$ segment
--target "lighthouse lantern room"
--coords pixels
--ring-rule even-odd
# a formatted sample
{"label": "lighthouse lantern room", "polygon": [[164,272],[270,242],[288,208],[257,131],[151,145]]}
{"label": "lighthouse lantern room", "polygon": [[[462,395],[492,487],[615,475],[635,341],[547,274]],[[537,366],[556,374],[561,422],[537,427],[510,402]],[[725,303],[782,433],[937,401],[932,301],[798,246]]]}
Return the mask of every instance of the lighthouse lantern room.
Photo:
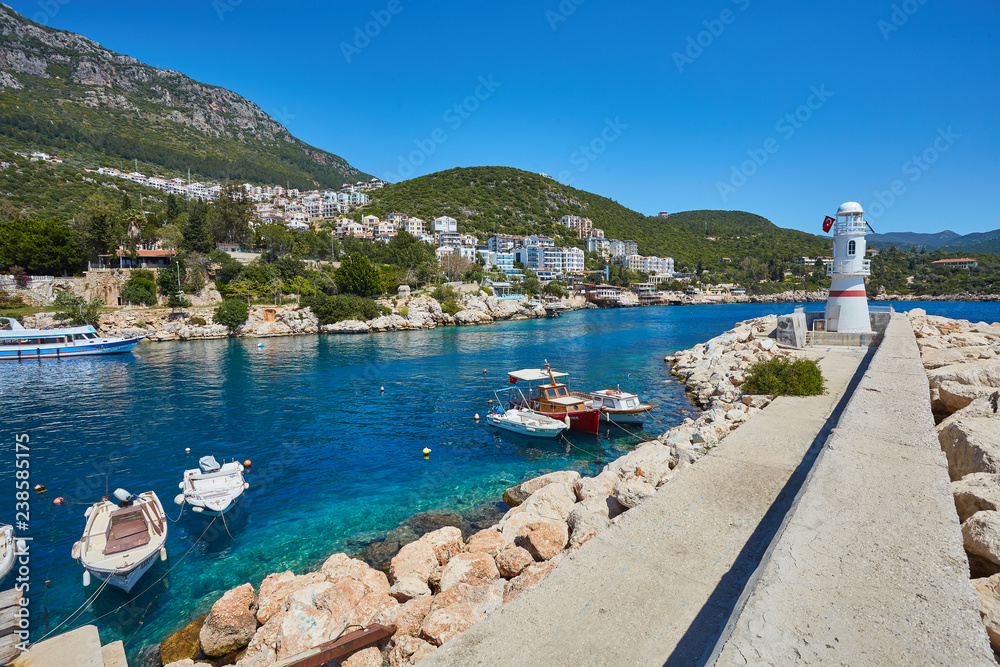
{"label": "lighthouse lantern room", "polygon": [[872,333],[866,291],[865,278],[870,275],[870,261],[866,257],[866,235],[868,227],[861,205],[855,202],[847,202],[840,206],[832,225],[834,236],[833,261],[827,266],[827,273],[832,279],[826,310],[827,331],[851,333]]}

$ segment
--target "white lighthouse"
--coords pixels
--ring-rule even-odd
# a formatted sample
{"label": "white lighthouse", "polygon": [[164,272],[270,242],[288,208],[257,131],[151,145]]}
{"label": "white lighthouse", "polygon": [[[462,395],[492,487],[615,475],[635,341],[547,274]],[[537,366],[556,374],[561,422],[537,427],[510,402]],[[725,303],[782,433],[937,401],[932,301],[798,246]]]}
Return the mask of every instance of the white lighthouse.
{"label": "white lighthouse", "polygon": [[827,330],[835,332],[860,333],[871,333],[871,328],[865,284],[865,277],[870,275],[870,260],[866,259],[866,235],[867,223],[863,220],[864,212],[860,204],[853,202],[847,202],[840,206],[833,225],[834,239],[833,261],[826,270],[832,281],[826,308]]}

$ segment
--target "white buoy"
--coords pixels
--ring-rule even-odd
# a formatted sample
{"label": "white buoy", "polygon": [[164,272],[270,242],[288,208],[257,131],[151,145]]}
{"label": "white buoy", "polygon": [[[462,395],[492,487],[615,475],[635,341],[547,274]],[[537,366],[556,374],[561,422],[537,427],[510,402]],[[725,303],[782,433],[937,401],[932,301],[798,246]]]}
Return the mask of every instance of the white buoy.
{"label": "white buoy", "polygon": [[569,427],[571,424],[571,420],[568,414],[564,419],[564,421],[567,427]]}
{"label": "white buoy", "polygon": [[480,419],[480,416],[477,412],[474,416],[474,420],[477,421],[481,420]]}
{"label": "white buoy", "polygon": [[189,448],[185,448],[185,451],[186,453],[190,453],[191,449]]}
{"label": "white buoy", "polygon": [[175,504],[179,506],[184,504],[184,494],[178,494],[174,499]]}
{"label": "white buoy", "polygon": [[83,574],[83,583],[84,587],[88,587],[90,585],[91,581],[90,572],[86,569]]}
{"label": "white buoy", "polygon": [[166,561],[167,559],[167,551],[165,546],[161,546],[160,550],[159,551],[161,561]]}

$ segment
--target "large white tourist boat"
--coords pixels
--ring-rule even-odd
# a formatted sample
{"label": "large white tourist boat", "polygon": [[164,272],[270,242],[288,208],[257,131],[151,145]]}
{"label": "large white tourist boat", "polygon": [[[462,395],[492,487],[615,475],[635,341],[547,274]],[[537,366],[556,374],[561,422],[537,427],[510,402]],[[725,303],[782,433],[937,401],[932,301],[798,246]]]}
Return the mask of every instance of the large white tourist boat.
{"label": "large white tourist boat", "polygon": [[85,586],[89,585],[91,574],[101,580],[129,592],[140,578],[154,563],[156,559],[166,560],[167,523],[163,508],[156,494],[150,491],[134,496],[121,488],[113,492],[117,503],[105,498],[87,509],[85,515],[87,522],[82,538],[72,546],[72,557],[79,560],[85,569],[83,580]]}
{"label": "large white tourist boat", "polygon": [[4,321],[9,325],[10,329],[0,329],[0,360],[29,360],[45,358],[59,358],[89,355],[102,355],[128,353],[142,340],[143,336],[130,338],[102,337],[93,326],[68,327],[53,329],[26,329],[16,319],[0,317],[0,327]]}
{"label": "large white tourist boat", "polygon": [[177,505],[189,504],[194,512],[209,516],[220,516],[236,505],[238,499],[249,486],[243,478],[244,466],[236,461],[220,464],[212,455],[200,458],[198,468],[186,470],[179,488],[183,491],[174,499]]}

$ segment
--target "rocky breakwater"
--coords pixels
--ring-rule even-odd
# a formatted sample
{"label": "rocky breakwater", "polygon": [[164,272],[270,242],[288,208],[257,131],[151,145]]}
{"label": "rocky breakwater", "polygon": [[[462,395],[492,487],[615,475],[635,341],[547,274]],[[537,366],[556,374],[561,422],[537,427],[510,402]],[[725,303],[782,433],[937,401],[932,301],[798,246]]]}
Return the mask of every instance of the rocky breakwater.
{"label": "rocky breakwater", "polygon": [[[383,644],[360,651],[341,663],[347,667],[412,665],[548,576],[564,559],[697,462],[718,442],[769,403],[768,397],[745,395],[740,389],[750,364],[785,353],[770,336],[776,326],[775,316],[747,321],[706,343],[670,356],[675,374],[686,381],[693,399],[706,409],[697,419],[689,419],[605,466],[595,477],[582,477],[578,471],[551,472],[506,489],[503,498],[509,509],[497,523],[465,537],[458,527],[439,528],[403,545],[389,563],[388,574],[344,554],[334,554],[315,572],[299,575],[288,572],[268,575],[255,591],[249,583],[228,592],[215,604],[201,627],[196,654],[166,667],[189,667],[201,655],[213,657],[231,656],[238,667],[262,667],[338,637],[348,626],[375,623],[396,626],[395,634]],[[223,659],[215,664],[234,664]]]}
{"label": "rocky breakwater", "polygon": [[971,579],[979,598],[981,614],[994,651],[1000,656],[1000,409],[1000,323],[972,322],[927,315],[923,309],[913,309],[908,314],[928,377],[931,404],[935,417],[940,445],[946,457],[958,519],[961,523],[965,549],[968,556]]}

